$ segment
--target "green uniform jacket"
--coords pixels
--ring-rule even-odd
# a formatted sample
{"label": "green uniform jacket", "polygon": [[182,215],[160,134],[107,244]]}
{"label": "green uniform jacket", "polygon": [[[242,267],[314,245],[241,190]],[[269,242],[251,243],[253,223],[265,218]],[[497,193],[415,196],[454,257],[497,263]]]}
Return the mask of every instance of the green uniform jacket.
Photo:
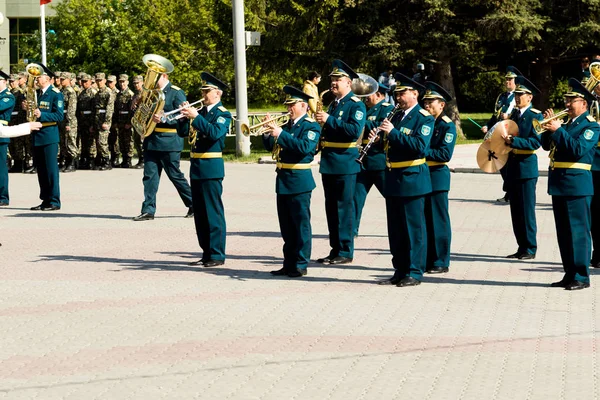
{"label": "green uniform jacket", "polygon": [[62,88],[62,92],[64,100],[64,120],[63,122],[65,126],[69,126],[72,130],[77,128],[77,120],[76,116],[77,112],[77,101],[78,103],[77,95],[73,87],[69,86],[65,86]]}
{"label": "green uniform jacket", "polygon": [[[555,162],[566,162],[592,164],[600,133],[600,126],[586,111],[576,118],[575,122],[570,123],[565,128],[561,127],[554,132],[547,131],[541,134],[542,148],[551,151],[551,158]],[[577,168],[550,168],[548,178],[548,193],[553,196],[590,196],[594,194],[591,171]]]}
{"label": "green uniform jacket", "polygon": [[[292,125],[293,121],[284,126],[282,131],[277,140],[270,136],[263,136],[263,144],[268,151],[272,151],[274,146],[281,146],[278,162],[288,164],[309,164],[313,161],[316,148],[319,141],[321,128],[317,122],[305,115]],[[316,186],[311,169],[293,169],[277,168],[276,191],[277,194],[285,195],[303,193],[312,191]]]}
{"label": "green uniform jacket", "polygon": [[[533,128],[532,120],[536,119],[541,121],[543,118],[540,111],[530,107],[520,115],[520,110],[516,109],[512,114],[510,119],[516,122],[518,126],[518,135],[513,138],[512,148],[519,150],[537,150],[541,145],[540,138]],[[515,180],[536,178],[539,176],[538,167],[538,159],[536,154],[516,154],[516,152],[511,152],[507,161],[505,180],[509,182]]]}
{"label": "green uniform jacket", "polygon": [[[6,126],[11,119],[13,110],[15,106],[15,97],[8,88],[0,92],[0,121],[3,121],[2,125]],[[0,144],[9,143],[11,139],[5,138],[0,138]]]}
{"label": "green uniform jacket", "polygon": [[42,146],[50,144],[59,143],[59,131],[57,123],[62,121],[64,118],[64,102],[62,93],[57,89],[51,85],[50,85],[44,93],[38,92],[38,108],[42,112],[38,122],[47,123],[55,122],[55,124],[49,126],[43,127],[38,131],[33,131],[31,134],[32,142],[33,146]]}
{"label": "green uniform jacket", "polygon": [[[177,151],[181,152],[183,149],[183,141],[182,136],[187,136],[189,125],[188,121],[184,117],[178,121],[174,121],[156,124],[156,128],[171,129],[176,129],[178,133],[164,132],[154,132],[144,139],[143,146],[144,150],[159,151]],[[186,101],[185,93],[178,87],[173,85],[169,82],[163,90],[165,97],[165,102],[164,111],[165,113],[179,108],[182,103]]]}
{"label": "green uniform jacket", "polygon": [[[367,144],[370,131],[379,127],[381,123],[390,113],[395,107],[383,100],[367,110],[367,118],[364,131],[363,140],[363,146]],[[380,132],[380,140],[372,145],[367,154],[363,159],[363,166],[365,170],[376,171],[381,171],[385,170],[386,166],[385,152],[383,146],[383,132]]]}
{"label": "green uniform jacket", "polygon": [[131,111],[134,94],[128,87],[124,91],[120,91],[116,96],[115,103],[115,116],[112,120],[116,123],[123,124],[130,124],[132,116],[132,111]]}
{"label": "green uniform jacket", "polygon": [[[362,133],[366,122],[366,107],[362,101],[350,91],[346,96],[342,98],[336,107],[335,102],[329,105],[328,111],[329,117],[325,123],[322,130],[322,137],[325,142],[346,143],[356,142]],[[356,147],[344,148],[339,148],[325,147],[321,152],[320,169],[320,173],[325,174],[357,174],[360,170],[360,165],[355,161],[358,157],[358,150]]]}
{"label": "green uniform jacket", "polygon": [[[435,121],[433,136],[431,137],[430,146],[426,159],[429,162],[437,162],[446,163],[450,161],[452,156],[457,138],[455,125],[449,117],[442,113]],[[447,165],[443,164],[444,165],[429,166],[432,188],[433,192],[450,190],[450,171]]]}
{"label": "green uniform jacket", "polygon": [[192,180],[213,179],[224,178],[224,162],[222,157],[214,158],[194,158],[193,154],[214,153],[222,152],[225,146],[225,137],[228,131],[232,117],[230,112],[220,102],[215,104],[207,114],[203,117],[202,112],[191,122],[191,127],[197,130],[195,142],[191,149],[191,159],[190,176]]}

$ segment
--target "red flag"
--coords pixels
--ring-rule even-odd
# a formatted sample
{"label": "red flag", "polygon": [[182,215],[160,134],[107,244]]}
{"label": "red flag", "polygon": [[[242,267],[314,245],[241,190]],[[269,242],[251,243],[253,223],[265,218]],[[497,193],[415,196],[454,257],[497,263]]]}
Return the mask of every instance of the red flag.
{"label": "red flag", "polygon": [[40,6],[43,5],[47,4],[51,2],[51,0],[40,0]]}

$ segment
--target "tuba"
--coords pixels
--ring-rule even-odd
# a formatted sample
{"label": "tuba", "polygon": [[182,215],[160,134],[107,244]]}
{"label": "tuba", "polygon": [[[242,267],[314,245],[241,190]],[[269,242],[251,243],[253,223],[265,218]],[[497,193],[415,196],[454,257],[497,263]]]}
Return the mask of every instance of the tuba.
{"label": "tuba", "polygon": [[158,81],[163,73],[171,73],[174,68],[173,64],[167,59],[161,56],[154,54],[146,54],[143,58],[144,64],[148,67],[140,96],[140,100],[132,119],[131,124],[137,133],[143,138],[148,136],[154,131],[156,124],[153,120],[153,115],[162,113],[165,103],[165,97],[163,91],[157,88]]}
{"label": "tuba", "polygon": [[368,75],[360,73],[357,73],[359,77],[352,80],[351,89],[354,94],[358,97],[366,97],[375,93],[379,88],[378,82],[375,79]]}
{"label": "tuba", "polygon": [[33,122],[37,120],[34,113],[37,108],[37,92],[35,86],[37,77],[43,74],[43,68],[39,65],[35,63],[31,63],[26,66],[26,71],[28,74],[25,97],[26,97],[26,118],[28,122]]}
{"label": "tuba", "polygon": [[596,121],[600,121],[600,104],[595,90],[600,82],[600,62],[592,62],[589,67],[590,76],[585,83],[583,81],[585,87],[590,93],[594,94],[596,98],[589,107],[589,113]]}

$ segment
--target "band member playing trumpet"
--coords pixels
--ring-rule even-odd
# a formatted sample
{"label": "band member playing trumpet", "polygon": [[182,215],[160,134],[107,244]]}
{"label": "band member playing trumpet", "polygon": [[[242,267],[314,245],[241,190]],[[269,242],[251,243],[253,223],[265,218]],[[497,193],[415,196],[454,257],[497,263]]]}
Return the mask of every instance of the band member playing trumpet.
{"label": "band member playing trumpet", "polygon": [[365,123],[366,108],[363,102],[353,93],[351,88],[352,80],[358,78],[357,74],[341,60],[333,60],[333,70],[330,74],[331,80],[331,91],[335,96],[335,100],[329,107],[327,112],[317,112],[314,117],[322,126],[322,148],[320,166],[324,190],[327,221],[331,249],[328,255],[316,261],[320,263],[341,264],[352,262],[354,249],[354,203],[353,199],[356,182],[356,176],[360,171],[360,165],[355,161],[358,157],[356,142],[363,130]]}
{"label": "band member playing trumpet", "polygon": [[[382,132],[379,133],[379,138],[375,144],[371,146],[362,161],[363,168],[357,176],[356,189],[354,194],[355,216],[353,235],[358,236],[360,221],[367,196],[373,185],[377,188],[379,192],[383,195],[384,189],[386,162],[381,138]],[[364,134],[362,142],[363,146],[369,143],[368,133],[374,128],[377,128],[383,120],[394,108],[391,104],[385,101],[385,97],[389,91],[388,87],[380,83],[378,90],[374,93],[366,97],[365,102],[368,107]]]}
{"label": "band member playing trumpet", "polygon": [[[425,88],[401,73],[396,73],[397,84],[394,91],[397,103],[404,112],[395,115],[392,121],[385,119],[379,128],[385,133],[384,146],[386,153],[386,165],[385,190],[388,232],[392,261],[395,272],[391,278],[380,282],[380,284],[389,285],[393,284],[400,287],[419,285],[426,267],[427,243],[426,225],[424,213],[425,198],[432,190],[431,178],[426,161],[435,120],[428,111],[421,108],[418,103],[419,91]],[[370,136],[375,135],[377,130],[371,129]]]}
{"label": "band member playing trumpet", "polygon": [[532,97],[540,93],[538,88],[526,78],[518,75],[515,79],[516,83],[515,96],[516,106],[510,118],[518,124],[518,136],[512,136],[504,131],[503,137],[507,145],[512,148],[506,164],[503,169],[505,173],[504,177],[506,186],[511,194],[510,208],[513,230],[518,246],[517,252],[506,257],[520,259],[534,259],[537,251],[537,243],[536,238],[537,230],[535,210],[536,196],[536,187],[539,174],[537,156],[535,152],[541,145],[540,139],[534,129],[532,121],[543,119],[540,111],[531,107]]}
{"label": "band member playing trumpet", "polygon": [[312,237],[310,205],[312,190],[316,187],[311,170],[311,164],[320,135],[321,127],[317,122],[307,116],[308,102],[312,97],[291,86],[284,86],[283,90],[287,95],[284,103],[287,107],[290,114],[289,122],[281,128],[274,120],[266,124],[268,130],[263,136],[263,142],[266,149],[273,152],[277,162],[276,192],[277,196],[277,210],[282,237],[284,241],[283,252],[284,257],[283,268],[270,272],[277,277],[285,275],[292,278],[306,275],[311,253],[311,243]]}
{"label": "band member playing trumpet", "polygon": [[577,79],[569,78],[570,91],[565,94],[565,103],[570,120],[565,127],[561,126],[561,121],[557,118],[551,118],[555,115],[551,108],[544,113],[545,119],[542,124],[546,131],[542,133],[541,142],[544,149],[549,151],[550,162],[548,180],[548,192],[552,197],[552,204],[560,252],[565,274],[561,280],[550,285],[554,287],[562,287],[568,290],[578,290],[590,287],[589,269],[591,249],[591,222],[590,209],[591,199],[594,192],[591,170],[594,154],[600,135],[600,127],[588,111],[588,107],[595,98]]}
{"label": "band member playing trumpet", "polygon": [[[153,220],[156,209],[156,195],[160,181],[160,176],[163,169],[177,190],[184,204],[189,209],[184,218],[190,218],[194,214],[192,204],[191,188],[180,168],[180,156],[183,149],[183,140],[181,136],[187,135],[188,127],[187,121],[173,121],[161,122],[162,113],[154,115],[152,119],[156,124],[154,131],[143,140],[144,166],[143,184],[144,188],[144,200],[142,205],[141,214],[133,218],[133,221]],[[157,88],[163,91],[165,98],[164,112],[175,110],[186,101],[186,96],[182,89],[171,84],[167,73],[162,73],[157,83]]]}
{"label": "band member playing trumpet", "polygon": [[450,171],[447,165],[452,156],[457,138],[455,124],[444,112],[445,104],[453,99],[446,90],[432,81],[427,81],[426,86],[426,91],[423,97],[424,107],[435,119],[434,131],[431,138],[430,147],[426,158],[429,169],[432,187],[432,191],[425,199],[425,216],[427,232],[427,250],[426,273],[445,273],[449,271],[451,236],[451,227],[448,206],[448,193],[450,189]]}
{"label": "band member playing trumpet", "polygon": [[225,137],[229,129],[232,117],[230,112],[222,105],[221,98],[227,85],[208,72],[202,72],[201,77],[205,82],[201,88],[203,96],[203,106],[199,111],[188,103],[184,103],[181,113],[191,120],[190,139],[191,148],[190,157],[190,174],[195,226],[199,244],[203,251],[202,259],[189,264],[210,267],[223,265],[225,261],[226,225],[224,210],[222,199],[224,171],[224,162],[222,156],[222,152],[225,146]]}

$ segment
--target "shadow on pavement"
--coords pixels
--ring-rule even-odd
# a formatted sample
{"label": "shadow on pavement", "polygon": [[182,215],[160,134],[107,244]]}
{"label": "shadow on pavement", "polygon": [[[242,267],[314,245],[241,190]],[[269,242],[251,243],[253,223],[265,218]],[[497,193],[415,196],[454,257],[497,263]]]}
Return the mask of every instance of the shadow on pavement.
{"label": "shadow on pavement", "polygon": [[[28,218],[33,217],[37,218],[41,217],[54,218],[81,218],[104,219],[117,219],[130,220],[133,216],[114,215],[92,214],[67,214],[67,213],[52,211],[54,212],[40,212],[20,213],[12,215],[8,215],[7,217],[11,217]],[[173,217],[156,217],[159,218],[175,218]]]}
{"label": "shadow on pavement", "polygon": [[557,265],[561,266],[563,264],[556,262],[540,261],[524,260],[524,261],[513,259],[509,259],[505,256],[497,255],[471,254],[451,253],[451,261],[479,262],[488,262],[511,263],[521,263],[524,265],[534,264],[535,265]]}

